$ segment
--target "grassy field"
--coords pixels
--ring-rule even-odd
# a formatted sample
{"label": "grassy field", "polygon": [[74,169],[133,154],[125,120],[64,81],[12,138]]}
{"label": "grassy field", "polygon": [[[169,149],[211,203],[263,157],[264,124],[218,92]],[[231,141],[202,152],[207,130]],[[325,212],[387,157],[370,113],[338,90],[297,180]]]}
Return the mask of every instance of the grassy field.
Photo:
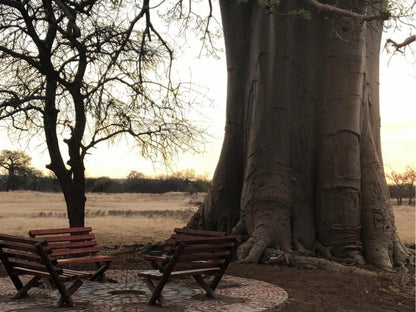
{"label": "grassy field", "polygon": [[[192,195],[181,193],[151,194],[105,194],[96,193],[87,195],[86,210],[86,226],[92,226],[100,245],[113,245],[163,241],[170,235],[174,227],[183,227],[197,208],[198,202],[202,200],[204,194],[196,194]],[[25,236],[30,229],[42,228],[67,227],[66,208],[63,194],[34,192],[0,192],[0,226],[1,232]]]}
{"label": "grassy field", "polygon": [[[94,193],[87,195],[86,212],[86,225],[93,227],[100,245],[113,245],[163,241],[171,234],[173,227],[183,227],[197,208],[198,203],[202,201],[205,194],[195,194],[191,195],[182,193],[148,194],[108,194]],[[67,227],[68,223],[66,216],[65,202],[62,194],[33,192],[0,192],[0,228],[3,233],[22,235],[27,235],[28,230],[40,228]],[[415,206],[393,206],[400,238],[407,243],[415,243]]]}

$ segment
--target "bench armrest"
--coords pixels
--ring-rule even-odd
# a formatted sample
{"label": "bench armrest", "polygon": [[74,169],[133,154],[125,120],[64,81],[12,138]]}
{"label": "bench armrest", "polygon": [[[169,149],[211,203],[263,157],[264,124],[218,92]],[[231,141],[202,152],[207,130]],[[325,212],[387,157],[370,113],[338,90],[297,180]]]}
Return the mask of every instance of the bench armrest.
{"label": "bench armrest", "polygon": [[116,257],[110,256],[91,256],[89,257],[78,257],[72,258],[56,259],[58,267],[59,266],[63,266],[71,264],[89,263],[106,262],[110,262],[115,261],[118,259]]}

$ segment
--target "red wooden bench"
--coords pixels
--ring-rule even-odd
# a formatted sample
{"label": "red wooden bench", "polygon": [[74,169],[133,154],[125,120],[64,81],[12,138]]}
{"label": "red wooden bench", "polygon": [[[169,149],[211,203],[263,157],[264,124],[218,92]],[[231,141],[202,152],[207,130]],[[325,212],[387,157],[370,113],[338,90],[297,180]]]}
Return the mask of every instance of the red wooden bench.
{"label": "red wooden bench", "polygon": [[96,270],[89,280],[94,280],[98,278],[105,280],[105,272],[110,266],[111,262],[116,260],[114,256],[99,255],[99,249],[91,227],[76,227],[74,228],[42,229],[29,231],[29,236],[33,238],[40,238],[46,240],[48,243],[48,249],[52,253],[49,255],[57,261],[57,265],[63,267],[75,264],[81,264],[92,263],[96,265]]}
{"label": "red wooden bench", "polygon": [[225,232],[215,231],[200,230],[196,229],[180,228],[175,228],[173,233],[168,240],[166,240],[162,250],[156,251],[151,251],[149,255],[145,255],[144,258],[149,261],[154,269],[159,269],[162,262],[166,261],[166,257],[172,255],[175,250],[177,241],[181,239],[191,238],[196,237],[223,237],[227,234]]}
{"label": "red wooden bench", "polygon": [[[59,292],[61,296],[55,304],[59,307],[65,304],[70,307],[74,306],[71,296],[82,284],[82,280],[90,277],[92,273],[63,269],[57,266],[57,261],[48,256],[47,241],[31,238],[0,234],[0,257],[18,293],[13,298],[21,298],[26,296],[29,289],[38,285],[41,279],[45,279],[50,280]],[[34,277],[25,284],[20,278],[21,275],[29,275]],[[68,288],[63,283],[69,281],[74,281]]]}
{"label": "red wooden bench", "polygon": [[[192,276],[206,292],[207,296],[214,296],[216,288],[233,257],[237,247],[237,238],[233,236],[216,236],[212,237],[188,236],[177,238],[174,243],[175,247],[173,253],[157,257],[160,262],[159,270],[140,271],[139,276],[145,280],[146,284],[152,292],[152,294],[148,302],[150,304],[155,304],[158,300],[163,307],[167,305],[161,293],[165,285],[169,278],[177,276]],[[213,281],[207,282],[203,276],[213,276]],[[156,260],[154,256],[144,257],[152,262]],[[160,280],[156,286],[153,282],[153,280]]]}

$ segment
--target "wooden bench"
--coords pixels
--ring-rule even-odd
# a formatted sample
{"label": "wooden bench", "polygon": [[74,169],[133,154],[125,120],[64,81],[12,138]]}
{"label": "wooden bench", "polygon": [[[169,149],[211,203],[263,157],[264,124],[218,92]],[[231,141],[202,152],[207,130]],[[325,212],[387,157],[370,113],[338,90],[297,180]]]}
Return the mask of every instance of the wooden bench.
{"label": "wooden bench", "polygon": [[[165,285],[169,278],[177,276],[192,276],[201,286],[209,297],[214,297],[215,290],[231,260],[237,248],[237,238],[233,236],[223,236],[209,237],[188,236],[176,238],[174,252],[170,255],[163,255],[164,259],[161,264],[158,270],[143,271],[139,273],[140,277],[144,278],[146,284],[152,292],[152,294],[148,302],[150,304],[155,304],[158,300],[163,307],[167,305],[161,293]],[[203,276],[213,276],[212,281],[207,282]],[[154,260],[152,256],[144,257],[152,262]],[[160,280],[156,286],[152,280]]]}
{"label": "wooden bench", "polygon": [[105,272],[110,266],[111,262],[116,260],[116,258],[112,256],[98,255],[99,249],[91,227],[75,227],[73,228],[41,229],[29,231],[29,236],[33,238],[40,238],[45,240],[49,243],[47,249],[51,252],[50,256],[56,260],[58,266],[63,267],[75,264],[81,264],[92,263],[96,265],[96,270],[89,280],[94,280],[98,278],[102,280],[106,280],[105,276]]}
{"label": "wooden bench", "polygon": [[[18,293],[13,298],[21,298],[26,296],[29,289],[38,285],[41,278],[50,280],[59,292],[61,296],[55,304],[59,307],[65,304],[70,307],[74,306],[71,296],[82,284],[82,280],[90,277],[91,273],[63,269],[57,266],[57,262],[48,256],[47,241],[31,238],[0,234],[0,257]],[[20,278],[21,275],[29,275],[34,277],[24,284]],[[74,281],[67,289],[63,283],[69,281]]]}
{"label": "wooden bench", "polygon": [[200,230],[196,229],[180,228],[175,228],[174,232],[171,236],[165,243],[163,247],[163,250],[150,252],[150,254],[144,256],[146,260],[150,261],[150,263],[154,269],[159,269],[162,262],[166,261],[166,257],[172,255],[175,250],[177,241],[181,239],[191,239],[195,237],[223,237],[227,234],[225,232],[215,231]]}

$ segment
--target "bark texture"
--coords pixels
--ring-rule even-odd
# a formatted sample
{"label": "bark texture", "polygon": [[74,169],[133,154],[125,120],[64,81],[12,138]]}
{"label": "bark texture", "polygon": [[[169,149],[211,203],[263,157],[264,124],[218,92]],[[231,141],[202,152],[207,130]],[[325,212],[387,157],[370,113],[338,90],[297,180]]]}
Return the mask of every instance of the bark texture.
{"label": "bark texture", "polygon": [[[285,252],[302,251],[319,251],[322,255],[350,258],[359,263],[368,263],[387,268],[410,258],[397,236],[387,185],[384,177],[380,138],[379,95],[379,56],[382,22],[378,21],[367,22],[331,16],[324,16],[304,1],[281,1],[277,14],[253,1],[243,4],[236,1],[220,0],[227,57],[228,79],[227,114],[224,143],[211,188],[204,203],[188,225],[195,227],[245,234],[248,240],[239,247],[239,258],[249,262],[258,262],[266,249],[277,249]],[[288,14],[299,7],[307,9],[312,15],[311,21]],[[362,1],[348,1],[348,8],[361,13],[369,10]]]}

